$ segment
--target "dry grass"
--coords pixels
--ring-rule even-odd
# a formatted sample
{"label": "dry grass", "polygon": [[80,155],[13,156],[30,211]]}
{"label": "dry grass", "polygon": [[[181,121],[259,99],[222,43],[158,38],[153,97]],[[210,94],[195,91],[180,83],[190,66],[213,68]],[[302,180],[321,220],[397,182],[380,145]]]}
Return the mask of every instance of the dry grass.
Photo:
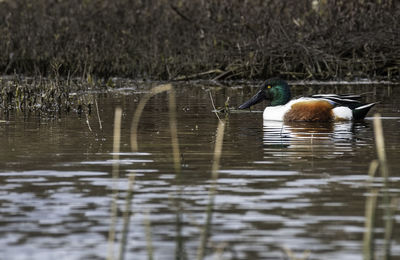
{"label": "dry grass", "polygon": [[69,75],[73,77],[85,77],[92,74],[103,77],[118,76],[163,79],[207,78],[211,79],[262,78],[280,75],[286,78],[340,78],[353,79],[359,77],[392,79],[400,76],[400,33],[398,29],[398,18],[400,14],[400,4],[395,0],[332,1],[293,0],[245,1],[216,0],[208,1],[197,0],[191,1],[174,0],[170,1],[153,0],[149,1],[101,0],[88,1],[20,0],[0,0],[0,73],[19,73],[35,75]]}
{"label": "dry grass", "polygon": [[[383,216],[384,234],[382,259],[390,259],[391,251],[391,243],[393,231],[394,212],[399,202],[399,198],[390,198],[389,191],[389,169],[387,160],[384,139],[384,135],[381,118],[381,115],[378,113],[374,115],[374,129],[377,155],[378,159],[371,162],[369,170],[369,195],[366,201],[365,216],[366,219],[365,224],[365,228],[363,242],[363,260],[369,260],[376,259],[377,251],[375,248],[374,234],[376,222],[376,217],[378,208],[378,195],[382,195]],[[371,185],[374,180],[375,174],[379,169],[383,180],[383,187],[380,189],[375,188]]]}
{"label": "dry grass", "polygon": [[108,240],[108,254],[107,259],[110,260],[114,259],[114,244],[116,231],[117,215],[117,211],[118,207],[117,203],[118,195],[118,187],[117,185],[119,177],[119,159],[120,147],[121,129],[122,109],[118,107],[115,111],[114,123],[113,142],[113,161],[112,173],[113,191],[111,209],[111,223],[109,231]]}

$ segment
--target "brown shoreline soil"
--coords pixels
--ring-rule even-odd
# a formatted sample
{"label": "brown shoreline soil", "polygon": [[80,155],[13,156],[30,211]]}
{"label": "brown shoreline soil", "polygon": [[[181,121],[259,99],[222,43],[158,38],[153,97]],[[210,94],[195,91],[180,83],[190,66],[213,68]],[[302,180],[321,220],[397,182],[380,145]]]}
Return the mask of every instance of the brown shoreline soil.
{"label": "brown shoreline soil", "polygon": [[0,74],[19,74],[37,76],[69,75],[73,78],[90,75],[106,78],[113,76],[137,78],[170,80],[201,79],[229,80],[234,79],[261,79],[279,75],[286,79],[342,79],[351,80],[361,78],[396,80],[400,79],[400,32],[399,28],[400,4],[395,0],[333,1],[291,0],[250,1],[228,0],[203,1],[199,0],[189,1],[174,0],[170,1],[133,1],[117,0],[67,1],[45,0],[32,1],[24,0],[6,0],[0,2]]}

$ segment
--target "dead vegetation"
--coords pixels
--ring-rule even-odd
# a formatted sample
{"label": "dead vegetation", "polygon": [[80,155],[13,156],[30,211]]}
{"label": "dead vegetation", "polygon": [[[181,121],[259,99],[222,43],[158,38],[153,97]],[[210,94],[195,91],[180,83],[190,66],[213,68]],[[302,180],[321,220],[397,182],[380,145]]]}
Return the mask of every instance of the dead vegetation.
{"label": "dead vegetation", "polygon": [[105,0],[72,1],[42,0],[33,1],[21,0],[5,0],[0,2],[0,72],[6,74],[14,73],[37,76],[51,75],[55,66],[59,74],[77,77],[88,74],[106,78],[112,76],[174,80],[190,78],[223,79],[246,79],[265,78],[279,75],[288,79],[344,79],[371,78],[398,79],[400,75],[400,32],[398,28],[400,13],[399,3],[393,0],[326,1],[298,0],[241,1],[237,0],[188,1],[174,0],[170,1],[154,0],[147,1]]}
{"label": "dead vegetation", "polygon": [[[15,110],[21,111],[25,114],[33,112],[48,116],[57,115],[62,113],[75,112],[88,115],[95,109],[96,99],[95,95],[87,92],[94,88],[93,84],[80,80],[68,80],[40,78],[24,78],[14,77],[12,78],[0,78],[0,109],[5,113]],[[96,88],[101,88],[98,85]]]}

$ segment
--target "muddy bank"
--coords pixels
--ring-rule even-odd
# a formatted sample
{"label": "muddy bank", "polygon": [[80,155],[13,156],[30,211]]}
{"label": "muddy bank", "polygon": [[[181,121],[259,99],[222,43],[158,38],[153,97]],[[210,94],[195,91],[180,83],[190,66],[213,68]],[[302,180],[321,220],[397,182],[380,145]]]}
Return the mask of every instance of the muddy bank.
{"label": "muddy bank", "polygon": [[347,79],[368,78],[393,80],[400,78],[400,32],[398,28],[399,4],[392,0],[372,1],[325,1],[297,0],[281,1],[277,0],[263,1],[126,1],[122,0],[66,1],[42,0],[35,1],[19,0],[0,1],[0,72],[4,74],[14,73],[37,76],[45,76],[57,74],[78,77],[88,74],[106,78],[112,76],[173,80],[190,78],[221,79],[257,79],[280,75],[287,79]]}

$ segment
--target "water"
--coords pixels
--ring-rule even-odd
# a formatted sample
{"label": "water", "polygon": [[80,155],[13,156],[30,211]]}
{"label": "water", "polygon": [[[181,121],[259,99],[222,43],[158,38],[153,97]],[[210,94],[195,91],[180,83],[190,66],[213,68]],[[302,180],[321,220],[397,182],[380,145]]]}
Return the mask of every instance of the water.
{"label": "water", "polygon": [[[127,175],[135,171],[136,179],[132,204],[133,213],[129,230],[126,259],[147,259],[145,220],[150,220],[155,259],[175,259],[176,255],[190,259],[195,258],[201,232],[199,227],[205,222],[208,193],[211,183],[211,167],[218,119],[211,111],[210,90],[217,106],[222,106],[229,95],[232,107],[239,105],[254,93],[255,89],[239,85],[218,87],[201,84],[177,85],[177,116],[183,178],[176,179],[173,166],[168,116],[168,100],[166,94],[155,96],[147,105],[139,126],[139,153],[132,153],[130,149],[130,125],[137,103],[147,90],[129,85],[120,90],[97,94],[103,128],[100,130],[96,113],[89,116],[90,132],[85,116],[80,117],[74,113],[51,119],[14,113],[0,124],[0,259],[104,259],[107,255],[107,240],[110,223],[110,209],[112,194],[112,133],[115,107],[121,106],[123,110],[120,162],[119,197],[119,216],[122,215],[128,186]],[[309,250],[309,259],[362,259],[362,240],[364,229],[365,200],[370,195],[367,183],[369,162],[376,158],[372,116],[359,123],[320,124],[263,122],[261,113],[231,113],[227,118],[214,212],[212,216],[211,234],[207,252],[208,259],[220,255],[225,259],[285,259],[285,247],[299,257]],[[394,197],[400,196],[400,131],[400,87],[393,85],[341,85],[307,86],[297,85],[293,89],[295,95],[329,92],[342,93],[374,92],[366,96],[368,101],[382,101],[370,113],[378,112],[382,113],[387,153],[391,173],[390,194]],[[380,255],[383,242],[382,201],[380,196],[376,225],[376,253]],[[392,252],[393,258],[400,257],[400,234],[393,231]],[[117,239],[121,236],[122,221],[120,217],[117,224]],[[400,215],[395,211],[395,231],[400,220]],[[373,186],[382,187],[382,179],[378,180]],[[261,110],[264,104],[255,106],[255,110]]]}

